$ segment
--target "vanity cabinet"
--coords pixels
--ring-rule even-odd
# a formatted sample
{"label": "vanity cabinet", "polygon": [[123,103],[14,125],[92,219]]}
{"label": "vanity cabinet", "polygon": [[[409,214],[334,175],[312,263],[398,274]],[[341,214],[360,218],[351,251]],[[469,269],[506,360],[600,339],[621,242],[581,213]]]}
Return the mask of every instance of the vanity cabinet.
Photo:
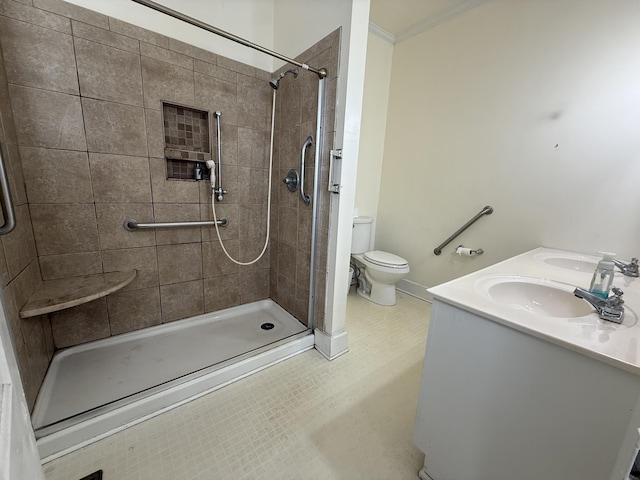
{"label": "vanity cabinet", "polygon": [[[424,480],[626,480],[640,444],[640,369],[634,362],[640,362],[640,346],[637,341],[638,327],[634,316],[623,326],[600,324],[596,314],[581,318],[541,318],[518,311],[510,318],[509,310],[494,306],[490,300],[457,296],[456,291],[446,284],[432,289],[434,299],[425,355],[414,435],[415,444],[425,453],[425,465],[418,475]],[[489,272],[477,272],[469,279],[449,282],[463,291],[474,286],[484,273],[496,273],[495,269]],[[544,326],[553,322],[572,322],[563,335]],[[502,265],[502,271],[513,271],[514,265]],[[572,343],[571,334],[581,338]]]}

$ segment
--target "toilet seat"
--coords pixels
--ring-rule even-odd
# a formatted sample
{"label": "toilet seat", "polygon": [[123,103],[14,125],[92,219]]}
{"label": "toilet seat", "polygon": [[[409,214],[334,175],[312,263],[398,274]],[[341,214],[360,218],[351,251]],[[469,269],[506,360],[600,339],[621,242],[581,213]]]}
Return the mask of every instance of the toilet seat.
{"label": "toilet seat", "polygon": [[373,264],[378,266],[396,269],[403,269],[408,267],[408,262],[403,258],[391,253],[376,250],[364,253],[363,258]]}

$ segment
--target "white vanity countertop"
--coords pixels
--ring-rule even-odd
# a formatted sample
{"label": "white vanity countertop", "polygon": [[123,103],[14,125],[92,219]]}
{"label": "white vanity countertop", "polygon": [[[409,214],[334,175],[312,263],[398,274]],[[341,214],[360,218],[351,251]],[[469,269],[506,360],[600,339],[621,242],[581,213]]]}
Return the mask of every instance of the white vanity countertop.
{"label": "white vanity countertop", "polygon": [[613,285],[624,290],[625,318],[620,325],[600,319],[595,310],[584,300],[579,300],[592,310],[585,309],[586,315],[566,318],[535,313],[528,309],[497,300],[487,293],[487,285],[491,285],[492,279],[512,275],[515,281],[528,276],[533,283],[552,286],[571,293],[576,286],[588,289],[596,264],[602,257],[540,247],[465,276],[428,289],[435,299],[487,318],[504,325],[559,345],[640,376],[640,327],[637,322],[640,311],[640,278],[623,276],[616,267]]}

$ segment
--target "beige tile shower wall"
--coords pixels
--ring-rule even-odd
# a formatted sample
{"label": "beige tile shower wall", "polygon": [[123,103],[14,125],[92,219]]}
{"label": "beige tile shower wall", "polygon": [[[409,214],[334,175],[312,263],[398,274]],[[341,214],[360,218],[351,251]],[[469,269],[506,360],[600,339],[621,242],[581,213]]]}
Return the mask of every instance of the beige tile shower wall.
{"label": "beige tile shower wall", "polygon": [[[124,219],[133,218],[143,223],[212,219],[208,182],[166,180],[161,101],[222,113],[222,184],[229,192],[216,214],[229,217],[230,226],[221,230],[228,251],[245,262],[261,250],[265,236],[271,94],[269,73],[58,0],[37,0],[32,3],[0,0],[0,28],[19,153],[24,157],[26,192],[29,204],[23,212],[33,218],[33,241],[40,260],[32,268],[41,268],[43,280],[136,268],[139,276],[123,290],[95,302],[51,315],[55,347],[60,348],[269,297],[269,251],[255,266],[239,267],[225,258],[212,228],[126,232],[123,227]],[[213,127],[210,140],[217,141]]]}
{"label": "beige tile shower wall", "polygon": [[[28,406],[32,409],[38,391],[47,369],[54,350],[50,320],[47,316],[40,316],[27,319],[19,319],[19,311],[41,281],[41,276],[36,254],[36,249],[24,184],[23,173],[17,142],[17,136],[9,101],[9,90],[2,52],[0,52],[0,146],[9,178],[9,183],[16,214],[16,228],[10,233],[0,238],[0,284],[5,314],[9,327]],[[0,24],[0,41],[4,47],[5,38],[3,24]],[[18,72],[10,72],[14,77]]]}
{"label": "beige tile shower wall", "polygon": [[318,201],[318,226],[317,239],[315,308],[314,317],[315,327],[322,330],[324,326],[324,313],[329,212],[328,171],[329,152],[333,147],[335,128],[335,109],[340,37],[341,32],[337,30],[297,57],[298,61],[320,68],[325,67],[328,72],[325,85],[321,178],[319,198],[312,201],[308,206],[304,204],[299,191],[291,193],[282,181],[290,169],[300,170],[301,148],[308,136],[314,137],[314,145],[308,149],[306,158],[305,193],[313,195],[314,150],[315,152],[318,94],[318,75],[300,69],[298,78],[288,75],[279,83],[276,118],[276,167],[274,171],[275,205],[272,214],[273,230],[271,264],[271,286],[272,298],[300,320],[307,324],[308,313],[312,216],[313,202]]}

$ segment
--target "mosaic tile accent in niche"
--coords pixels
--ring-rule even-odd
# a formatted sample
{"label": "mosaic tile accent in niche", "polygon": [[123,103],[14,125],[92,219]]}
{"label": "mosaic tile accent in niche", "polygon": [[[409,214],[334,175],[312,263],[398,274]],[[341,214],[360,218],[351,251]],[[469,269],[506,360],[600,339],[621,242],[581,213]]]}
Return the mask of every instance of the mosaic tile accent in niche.
{"label": "mosaic tile accent in niche", "polygon": [[163,104],[164,134],[165,132],[165,146],[170,149],[183,150],[194,152],[210,152],[209,131],[208,112],[184,107],[167,104]]}
{"label": "mosaic tile accent in niche", "polygon": [[164,139],[165,143],[164,151],[167,162],[167,177],[175,179],[194,179],[195,162],[204,162],[211,159],[209,129],[208,112],[182,106],[167,104],[163,104]]}

